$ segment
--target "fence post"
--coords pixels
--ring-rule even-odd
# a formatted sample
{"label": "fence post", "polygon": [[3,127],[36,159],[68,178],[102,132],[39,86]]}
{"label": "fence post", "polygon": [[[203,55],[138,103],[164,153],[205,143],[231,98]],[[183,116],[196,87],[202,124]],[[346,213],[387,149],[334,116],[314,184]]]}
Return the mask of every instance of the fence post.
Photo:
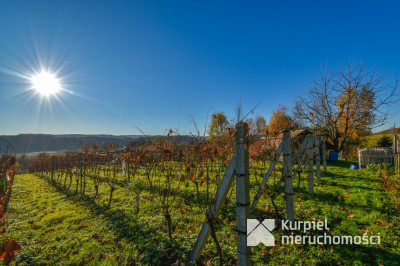
{"label": "fence post", "polygon": [[122,176],[124,182],[125,180],[125,169],[126,163],[125,165],[125,161],[123,158],[122,163]]}
{"label": "fence post", "polygon": [[397,169],[397,174],[400,179],[400,154],[396,154],[396,157],[395,157],[397,161],[396,167]]}
{"label": "fence post", "polygon": [[83,187],[83,183],[82,185],[83,177],[83,161],[82,163],[83,157],[81,153],[80,156],[80,192],[82,195]]}
{"label": "fence post", "polygon": [[290,132],[289,130],[285,130],[283,138],[284,172],[284,190],[286,202],[286,208],[287,220],[292,221],[294,221],[294,208],[293,187],[292,170],[291,153],[290,136]]}
{"label": "fence post", "polygon": [[397,141],[396,128],[394,124],[393,140],[393,155],[396,155],[397,153]]}
{"label": "fence post", "polygon": [[[213,200],[216,204],[211,206],[209,210],[216,219],[226,199],[229,190],[233,182],[235,173],[236,155],[233,155],[225,171],[224,175]],[[206,220],[202,226],[202,227],[195,244],[189,256],[189,261],[196,261],[199,257],[209,235],[211,231],[209,225]]]}
{"label": "fence post", "polygon": [[257,192],[255,196],[252,204],[251,209],[255,209],[259,199],[260,198],[263,191],[263,187],[266,185],[268,180],[271,175],[273,170],[274,170],[275,166],[278,161],[283,149],[283,145],[282,142],[281,142],[270,164],[266,173],[263,178],[262,182],[261,182]]}
{"label": "fence post", "polygon": [[320,138],[317,134],[315,137],[315,141],[316,159],[316,172],[318,180],[319,181],[321,180],[321,176],[320,161]]}
{"label": "fence post", "polygon": [[326,147],[325,136],[322,136],[322,152],[323,162],[323,166],[324,172],[327,172],[327,166],[326,151]]}
{"label": "fence post", "polygon": [[250,253],[251,249],[247,245],[247,219],[249,215],[250,208],[249,207],[250,202],[249,191],[249,153],[248,149],[249,145],[247,137],[247,124],[236,125],[236,134],[235,138],[236,146],[235,152],[236,156],[236,209],[237,231],[237,251],[238,265],[251,265]]}
{"label": "fence post", "polygon": [[52,158],[51,161],[51,180],[54,181],[53,179],[54,177],[54,156],[50,157]]}
{"label": "fence post", "polygon": [[308,145],[308,177],[309,193],[310,195],[314,194],[314,180],[313,161],[313,141],[311,133],[310,135],[309,133],[307,137]]}
{"label": "fence post", "polygon": [[84,159],[82,159],[83,169],[83,180],[84,178],[83,185],[83,194],[82,192],[83,196],[85,194],[86,186],[86,169],[87,169]]}

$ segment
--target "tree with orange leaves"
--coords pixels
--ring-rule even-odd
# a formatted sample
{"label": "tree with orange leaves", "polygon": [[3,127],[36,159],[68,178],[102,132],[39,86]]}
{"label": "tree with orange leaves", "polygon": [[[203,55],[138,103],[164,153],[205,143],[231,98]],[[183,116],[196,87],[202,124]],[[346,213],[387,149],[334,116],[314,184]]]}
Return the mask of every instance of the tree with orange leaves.
{"label": "tree with orange leaves", "polygon": [[274,110],[271,117],[270,122],[267,128],[270,134],[271,133],[277,133],[283,130],[292,128],[294,125],[294,123],[291,117],[287,114],[287,110],[285,106],[279,106],[278,110]]}
{"label": "tree with orange leaves", "polygon": [[219,111],[221,112],[216,112],[212,114],[211,123],[209,129],[209,134],[208,139],[211,140],[215,138],[219,138],[224,137],[226,136],[226,132],[229,127],[229,123],[227,118],[223,111]]}

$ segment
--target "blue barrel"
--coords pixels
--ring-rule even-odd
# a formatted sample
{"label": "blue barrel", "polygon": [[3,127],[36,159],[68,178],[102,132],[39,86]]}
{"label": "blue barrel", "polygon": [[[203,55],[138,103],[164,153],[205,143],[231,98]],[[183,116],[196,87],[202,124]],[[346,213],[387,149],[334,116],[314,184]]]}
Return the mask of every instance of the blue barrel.
{"label": "blue barrel", "polygon": [[329,156],[329,161],[332,162],[338,161],[338,152],[330,151]]}

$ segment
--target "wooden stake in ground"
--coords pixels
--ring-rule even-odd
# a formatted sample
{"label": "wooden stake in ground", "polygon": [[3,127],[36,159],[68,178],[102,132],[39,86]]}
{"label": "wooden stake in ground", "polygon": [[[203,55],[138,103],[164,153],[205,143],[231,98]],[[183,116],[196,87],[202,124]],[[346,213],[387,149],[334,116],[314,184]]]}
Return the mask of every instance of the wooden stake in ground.
{"label": "wooden stake in ground", "polygon": [[294,221],[294,202],[293,191],[292,168],[291,155],[290,136],[290,132],[289,130],[285,130],[283,138],[283,142],[284,168],[284,190],[286,201],[286,208],[287,220],[292,221]]}
{"label": "wooden stake in ground", "polygon": [[268,180],[274,169],[276,164],[278,161],[283,149],[283,145],[282,142],[281,142],[273,158],[265,175],[264,176],[262,181],[260,185],[259,186],[257,193],[254,198],[251,208],[252,210],[256,208],[258,201],[261,196],[263,192],[263,189],[266,185]]}
{"label": "wooden stake in ground", "polygon": [[316,170],[318,181],[322,180],[321,179],[320,159],[320,138],[317,134],[315,137],[315,148],[316,154],[315,152],[316,158]]}
{"label": "wooden stake in ground", "polygon": [[322,144],[322,153],[323,163],[323,167],[325,174],[327,171],[327,166],[326,151],[326,147],[325,136],[322,136],[322,140],[321,138]]}
{"label": "wooden stake in ground", "polygon": [[[235,170],[236,157],[233,155],[229,163],[222,180],[219,186],[213,201],[215,205],[211,207],[209,211],[213,214],[214,217],[217,217],[222,207],[232,183],[233,183]],[[203,248],[210,233],[210,228],[207,222],[205,221],[202,226],[201,230],[194,246],[189,257],[189,261],[196,261],[200,256]]]}
{"label": "wooden stake in ground", "polygon": [[247,245],[247,220],[249,217],[250,206],[249,187],[249,152],[248,150],[249,144],[247,140],[247,124],[243,124],[236,127],[236,148],[235,152],[236,156],[236,201],[237,239],[238,265],[251,265],[250,253],[251,249]]}
{"label": "wooden stake in ground", "polygon": [[54,156],[52,156],[51,159],[51,180],[54,181]]}
{"label": "wooden stake in ground", "polygon": [[80,192],[82,195],[83,187],[83,182],[82,184],[83,180],[83,157],[81,153],[80,156]]}
{"label": "wooden stake in ground", "polygon": [[122,178],[124,182],[125,180],[126,165],[125,161],[123,158],[121,166],[122,170]]}
{"label": "wooden stake in ground", "polygon": [[309,193],[310,195],[314,194],[314,180],[313,161],[313,139],[311,134],[308,134],[307,138],[308,142],[308,175]]}

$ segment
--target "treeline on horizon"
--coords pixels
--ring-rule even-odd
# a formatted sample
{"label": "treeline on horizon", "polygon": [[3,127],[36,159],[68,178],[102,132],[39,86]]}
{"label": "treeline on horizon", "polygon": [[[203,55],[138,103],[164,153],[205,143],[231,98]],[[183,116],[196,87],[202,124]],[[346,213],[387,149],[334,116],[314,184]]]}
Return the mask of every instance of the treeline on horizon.
{"label": "treeline on horizon", "polygon": [[101,136],[61,136],[46,134],[20,134],[15,136],[0,136],[0,138],[5,139],[9,142],[14,149],[16,154],[32,153],[41,152],[54,152],[70,150],[80,150],[84,145],[91,144],[95,144],[99,146],[107,146],[111,144],[115,146],[124,146],[133,141],[135,141],[135,138],[120,138],[111,136],[107,137]]}
{"label": "treeline on horizon", "polygon": [[[115,147],[124,147],[128,145],[133,146],[137,146],[145,144],[147,142],[152,142],[161,136],[138,136],[136,137],[132,136],[128,137],[122,136],[111,136],[101,135],[97,136],[89,135],[91,136],[79,135],[64,135],[38,134],[21,134],[14,136],[0,136],[0,139],[6,139],[14,149],[16,154],[24,154],[44,152],[59,152],[76,150],[80,150],[86,146],[108,147],[111,143]],[[192,136],[182,136],[182,141],[184,142],[189,140]],[[5,152],[5,148],[0,146],[0,152]],[[11,149],[7,152],[10,153]]]}

